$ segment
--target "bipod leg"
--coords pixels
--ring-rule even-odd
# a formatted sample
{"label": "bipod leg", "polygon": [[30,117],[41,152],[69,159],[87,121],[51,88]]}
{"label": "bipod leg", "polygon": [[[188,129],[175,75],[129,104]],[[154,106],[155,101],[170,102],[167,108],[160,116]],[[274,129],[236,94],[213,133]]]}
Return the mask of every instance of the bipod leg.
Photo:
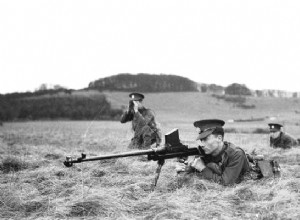
{"label": "bipod leg", "polygon": [[158,180],[160,175],[161,169],[165,162],[164,158],[163,160],[158,160],[158,166],[156,170],[154,181],[152,188],[152,190],[153,192],[155,188],[157,184],[157,182]]}

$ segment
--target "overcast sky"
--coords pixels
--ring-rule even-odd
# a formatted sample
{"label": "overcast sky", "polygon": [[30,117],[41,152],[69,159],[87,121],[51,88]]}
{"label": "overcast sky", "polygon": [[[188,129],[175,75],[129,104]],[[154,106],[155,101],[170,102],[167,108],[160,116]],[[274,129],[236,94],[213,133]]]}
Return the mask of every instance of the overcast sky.
{"label": "overcast sky", "polygon": [[87,88],[89,82],[120,73],[132,73],[171,74],[185,76],[196,82],[213,83],[225,86],[235,82],[245,84],[251,89],[276,89],[292,91],[300,91],[299,82],[296,78],[300,71],[300,1],[252,0],[247,1],[235,0],[224,1],[202,0],[153,0],[149,1],[137,0],[81,0],[47,0],[2,0],[0,4],[0,93],[33,91],[43,83],[56,84],[73,89]]}

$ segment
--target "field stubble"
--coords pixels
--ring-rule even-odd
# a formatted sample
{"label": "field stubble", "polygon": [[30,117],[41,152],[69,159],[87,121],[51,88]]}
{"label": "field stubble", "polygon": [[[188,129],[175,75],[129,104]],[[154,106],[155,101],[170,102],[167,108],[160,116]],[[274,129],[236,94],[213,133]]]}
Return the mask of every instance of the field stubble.
{"label": "field stubble", "polygon": [[[127,151],[127,145],[132,135],[129,125],[122,125],[117,122],[52,122],[6,123],[0,130],[0,167],[1,171],[0,184],[0,218],[7,219],[133,219],[300,219],[300,213],[300,148],[294,148],[287,151],[269,148],[267,134],[239,133],[240,127],[235,127],[236,132],[227,134],[225,139],[242,147],[248,152],[255,151],[259,154],[264,154],[269,159],[275,159],[279,161],[282,169],[281,179],[264,179],[257,181],[247,181],[231,187],[224,187],[214,183],[192,177],[183,185],[178,183],[178,179],[174,171],[175,160],[168,160],[164,166],[156,190],[150,191],[157,163],[151,161],[146,161],[143,156],[77,164],[69,169],[62,165],[66,155],[77,157],[83,152],[90,156]],[[193,128],[184,123],[178,126],[182,142],[194,146],[195,134]],[[169,124],[165,129],[171,129],[173,125]]]}

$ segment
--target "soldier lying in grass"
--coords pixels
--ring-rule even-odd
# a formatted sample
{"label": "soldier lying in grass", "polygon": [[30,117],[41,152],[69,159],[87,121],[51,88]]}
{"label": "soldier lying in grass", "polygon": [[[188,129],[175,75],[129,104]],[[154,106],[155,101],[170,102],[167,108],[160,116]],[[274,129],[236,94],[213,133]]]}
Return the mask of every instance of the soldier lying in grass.
{"label": "soldier lying in grass", "polygon": [[282,131],[282,125],[277,123],[269,123],[270,135],[270,146],[273,148],[279,148],[288,149],[299,144],[298,142],[295,138],[288,134]]}
{"label": "soldier lying in grass", "polygon": [[251,167],[246,155],[244,151],[240,148],[231,143],[227,142],[223,140],[224,136],[224,131],[223,126],[225,123],[224,121],[216,119],[210,120],[202,120],[194,122],[194,126],[198,128],[199,134],[197,138],[200,142],[199,150],[204,157],[197,157],[191,160],[186,163],[177,163],[176,170],[178,173],[183,172],[188,175],[192,173],[196,173],[202,178],[216,182],[225,185],[229,185],[240,182],[244,179],[245,175],[250,173]]}

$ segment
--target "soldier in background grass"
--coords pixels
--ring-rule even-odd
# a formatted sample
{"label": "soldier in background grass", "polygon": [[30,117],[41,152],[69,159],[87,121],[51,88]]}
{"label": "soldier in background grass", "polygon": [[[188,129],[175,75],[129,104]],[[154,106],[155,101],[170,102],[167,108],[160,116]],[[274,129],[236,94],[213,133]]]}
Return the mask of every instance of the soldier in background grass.
{"label": "soldier in background grass", "polygon": [[244,178],[245,174],[250,173],[250,165],[244,150],[231,143],[224,141],[224,131],[223,126],[226,122],[216,119],[210,120],[202,120],[194,122],[194,126],[198,129],[199,134],[197,138],[200,142],[200,146],[198,148],[202,157],[196,157],[184,163],[177,163],[176,168],[177,173],[183,172],[185,176],[188,175],[195,174],[201,178],[214,181],[223,185],[229,185],[241,182]]}
{"label": "soldier in background grass", "polygon": [[297,140],[290,135],[282,131],[282,125],[277,123],[269,123],[270,135],[270,146],[274,148],[281,148],[286,149],[290,148],[299,144]]}
{"label": "soldier in background grass", "polygon": [[125,123],[131,121],[132,121],[132,129],[134,132],[134,137],[132,138],[128,148],[133,149],[135,148],[140,149],[149,149],[152,144],[160,145],[161,141],[161,132],[157,125],[155,118],[154,112],[150,109],[144,108],[143,103],[144,95],[139,93],[132,93],[129,95],[130,99],[128,109],[122,114],[121,119],[121,123]]}

